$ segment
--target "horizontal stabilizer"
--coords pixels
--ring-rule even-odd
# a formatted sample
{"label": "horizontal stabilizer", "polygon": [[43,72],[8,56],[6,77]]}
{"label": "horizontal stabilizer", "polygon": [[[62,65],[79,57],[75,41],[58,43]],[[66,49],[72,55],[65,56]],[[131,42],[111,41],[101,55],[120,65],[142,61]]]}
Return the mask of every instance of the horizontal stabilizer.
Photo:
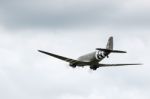
{"label": "horizontal stabilizer", "polygon": [[96,48],[96,50],[99,50],[107,52],[116,53],[128,53],[126,51],[114,50],[106,49],[100,48]]}

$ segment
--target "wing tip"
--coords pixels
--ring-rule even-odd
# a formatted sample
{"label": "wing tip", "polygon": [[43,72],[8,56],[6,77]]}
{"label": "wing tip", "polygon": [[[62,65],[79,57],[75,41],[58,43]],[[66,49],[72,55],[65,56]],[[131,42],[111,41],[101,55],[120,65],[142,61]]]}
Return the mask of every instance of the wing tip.
{"label": "wing tip", "polygon": [[47,54],[49,53],[41,50],[38,50],[38,52],[46,54]]}
{"label": "wing tip", "polygon": [[139,64],[134,64],[137,65],[145,65],[142,63],[137,63]]}
{"label": "wing tip", "polygon": [[39,50],[36,51],[40,52],[44,52],[45,51]]}

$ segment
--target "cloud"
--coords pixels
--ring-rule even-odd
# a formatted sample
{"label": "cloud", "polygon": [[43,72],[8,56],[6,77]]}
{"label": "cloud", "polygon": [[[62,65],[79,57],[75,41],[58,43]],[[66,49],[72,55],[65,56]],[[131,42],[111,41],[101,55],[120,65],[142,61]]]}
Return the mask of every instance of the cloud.
{"label": "cloud", "polygon": [[[149,79],[149,68],[148,63],[149,56],[146,54],[149,48],[149,39],[146,47],[142,37],[130,37],[130,35],[123,35],[115,33],[111,35],[118,35],[115,39],[115,48],[127,49],[130,52],[126,55],[116,55],[111,54],[109,59],[105,59],[102,63],[112,63],[135,62],[141,62],[141,58],[145,65],[141,66],[125,67],[101,68],[94,72],[90,73],[88,67],[82,68],[78,68],[74,69],[67,67],[68,65],[61,61],[37,52],[37,48],[73,58],[77,58],[79,56],[94,50],[97,47],[105,47],[106,41],[107,43],[108,34],[103,34],[104,30],[98,31],[93,30],[89,31],[88,30],[82,31],[80,30],[76,33],[69,31],[63,31],[62,34],[53,33],[51,30],[47,31],[30,30],[20,31],[16,31],[19,33],[13,34],[13,31],[7,30],[1,28],[0,47],[0,54],[1,52],[0,61],[1,59],[0,74],[1,81],[0,85],[2,94],[0,97],[4,99],[9,99],[10,97],[15,99],[19,99],[23,97],[29,99],[33,98],[42,99],[47,99],[51,98],[56,99],[75,99],[73,98],[82,99],[88,98],[86,99],[100,98],[104,99],[117,98],[131,98],[135,97],[138,99],[144,98],[149,99]],[[133,47],[135,43],[140,46]],[[129,33],[121,31],[123,33]],[[142,51],[145,50],[145,52]]]}
{"label": "cloud", "polygon": [[[148,27],[150,22],[149,21],[149,8],[148,1],[143,0],[145,1],[139,2],[134,0],[126,2],[124,1],[120,2],[119,0],[107,1],[92,0],[94,1],[86,0],[75,0],[77,1],[71,0],[73,1],[67,0],[52,0],[50,1],[46,0],[42,1],[38,0],[39,1],[32,0],[22,1],[18,0],[14,0],[12,1],[1,1],[1,20],[3,24],[7,27],[12,28],[43,28],[63,28],[68,27],[66,28],[85,27],[94,27],[98,25],[100,26],[115,27],[144,27]],[[138,6],[135,5],[137,4]]]}
{"label": "cloud", "polygon": [[[24,1],[20,0],[7,0],[3,1],[0,1],[0,62],[0,94],[0,98],[5,99],[34,99],[32,98],[41,99],[50,99],[48,98],[57,99],[100,99],[110,99],[114,98],[119,99],[133,98],[140,99],[149,99],[150,97],[149,93],[150,89],[149,70],[149,52],[150,48],[149,31],[149,1],[145,0],[140,1],[134,0],[126,1],[112,0],[114,1],[92,0],[51,0],[28,0]],[[68,66],[68,64],[61,61],[37,52],[38,49],[47,51],[69,57],[75,59],[81,55],[85,54],[94,50],[98,47],[105,47],[108,36],[114,36],[114,48],[116,49],[127,50],[128,54],[111,54],[109,59],[102,60],[102,63],[128,63],[141,62],[145,65],[141,66],[113,67],[111,68],[100,68],[94,72],[89,71],[89,67],[81,68],[77,68],[73,69]]]}

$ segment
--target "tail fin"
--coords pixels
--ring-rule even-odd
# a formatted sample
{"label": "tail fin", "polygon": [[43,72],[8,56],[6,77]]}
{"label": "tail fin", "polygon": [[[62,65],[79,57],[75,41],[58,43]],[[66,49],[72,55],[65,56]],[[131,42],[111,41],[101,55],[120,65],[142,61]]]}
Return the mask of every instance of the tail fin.
{"label": "tail fin", "polygon": [[113,37],[111,37],[113,36],[109,37],[107,44],[106,49],[111,50],[113,50]]}
{"label": "tail fin", "polygon": [[111,37],[113,36],[109,37],[107,44],[106,49],[102,48],[96,48],[96,50],[99,50],[107,52],[116,53],[126,53],[126,51],[114,50],[113,49],[113,37]]}

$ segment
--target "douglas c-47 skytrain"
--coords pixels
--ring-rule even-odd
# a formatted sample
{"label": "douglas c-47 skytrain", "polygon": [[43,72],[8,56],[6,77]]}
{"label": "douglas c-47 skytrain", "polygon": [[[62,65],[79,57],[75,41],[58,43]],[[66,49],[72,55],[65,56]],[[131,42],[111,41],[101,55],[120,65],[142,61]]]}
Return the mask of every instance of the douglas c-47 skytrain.
{"label": "douglas c-47 skytrain", "polygon": [[105,57],[109,58],[109,54],[112,53],[126,53],[126,51],[114,50],[113,49],[113,37],[110,37],[108,40],[108,41],[107,45],[105,49],[103,48],[96,48],[96,51],[93,52],[79,57],[78,59],[73,59],[62,56],[47,52],[41,50],[37,50],[40,52],[51,56],[67,62],[70,64],[68,65],[74,68],[77,66],[81,67],[88,66],[91,68],[89,69],[95,70],[100,67],[117,66],[132,65],[142,65],[140,64],[103,64],[98,62],[102,61]]}

